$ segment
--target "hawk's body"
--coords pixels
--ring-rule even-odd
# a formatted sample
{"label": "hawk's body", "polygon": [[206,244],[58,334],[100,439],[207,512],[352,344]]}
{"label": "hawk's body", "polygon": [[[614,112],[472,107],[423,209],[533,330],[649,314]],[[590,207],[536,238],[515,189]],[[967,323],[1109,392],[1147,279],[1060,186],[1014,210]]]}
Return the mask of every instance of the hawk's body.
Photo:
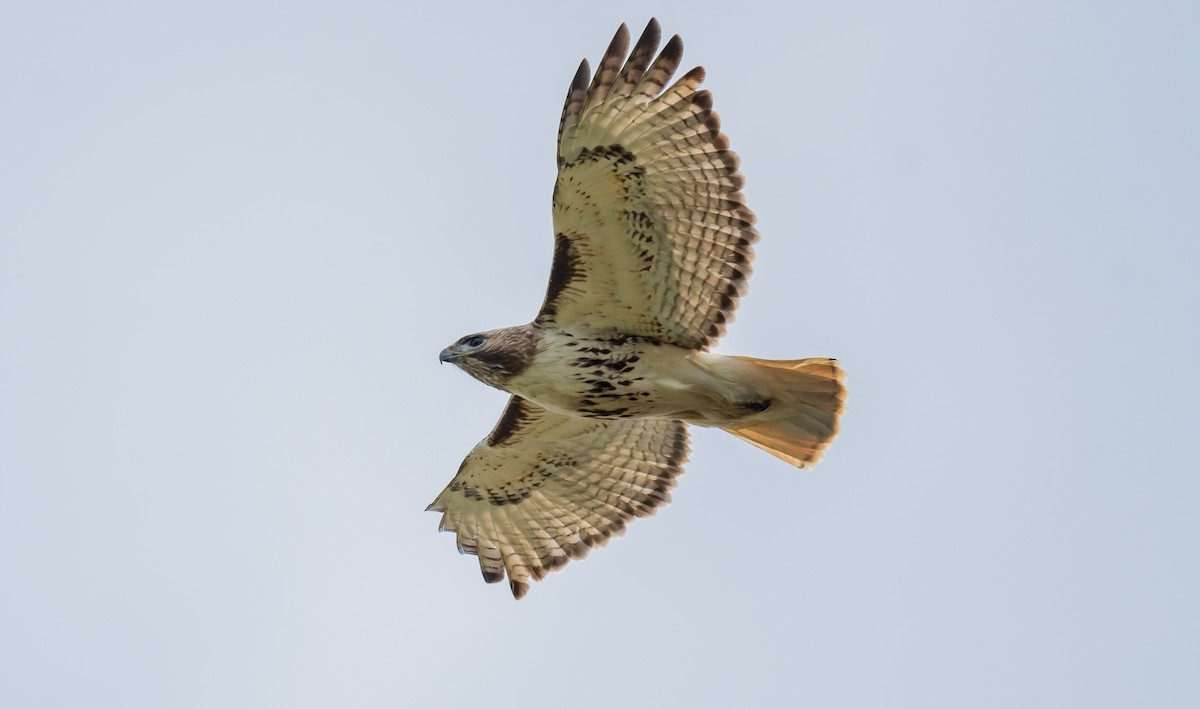
{"label": "hawk's body", "polygon": [[430,507],[444,512],[442,529],[457,532],[460,551],[478,554],[486,581],[500,581],[507,573],[515,596],[524,595],[529,578],[539,579],[619,532],[631,517],[649,515],[666,500],[688,452],[686,423],[722,428],[801,468],[815,463],[834,436],[844,399],[841,369],[830,359],[771,361],[721,355],[706,351],[723,332],[745,288],[757,234],[741,193],[742,179],[707,92],[696,90],[704,74],[698,67],[667,87],[683,53],[676,35],[656,58],[660,34],[653,19],[627,59],[628,33],[622,25],[591,81],[585,60],[568,93],[559,132],[559,172],[554,191],[555,249],[549,287],[540,313],[531,324],[467,336],[442,352],[442,360],[453,362],[478,379],[514,395],[494,431],[469,454],[454,479]]}
{"label": "hawk's body", "polygon": [[573,334],[557,329],[541,329],[529,366],[510,378],[502,388],[559,414],[611,419],[646,418],[681,420],[703,426],[728,426],[770,409],[773,403],[771,389],[755,367],[738,358],[689,349],[648,338]]}

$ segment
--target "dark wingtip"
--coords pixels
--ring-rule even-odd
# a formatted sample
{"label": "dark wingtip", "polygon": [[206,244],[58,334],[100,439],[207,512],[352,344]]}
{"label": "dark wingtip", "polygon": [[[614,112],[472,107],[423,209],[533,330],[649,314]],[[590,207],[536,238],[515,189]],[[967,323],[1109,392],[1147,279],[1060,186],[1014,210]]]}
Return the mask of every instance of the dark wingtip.
{"label": "dark wingtip", "polygon": [[679,34],[675,34],[669,40],[662,50],[661,55],[669,58],[676,63],[682,60],[683,50],[683,41]]}
{"label": "dark wingtip", "polygon": [[590,66],[588,60],[585,58],[580,62],[570,88],[572,92],[577,91],[585,90],[590,80]]}
{"label": "dark wingtip", "polygon": [[[613,37],[603,56],[605,58],[612,56],[624,56],[628,48],[630,36],[628,27],[625,23],[621,23]],[[603,66],[604,62],[602,58],[600,66]]]}
{"label": "dark wingtip", "polygon": [[520,581],[510,580],[510,588],[515,600],[519,600],[525,596],[529,589],[529,584]]}

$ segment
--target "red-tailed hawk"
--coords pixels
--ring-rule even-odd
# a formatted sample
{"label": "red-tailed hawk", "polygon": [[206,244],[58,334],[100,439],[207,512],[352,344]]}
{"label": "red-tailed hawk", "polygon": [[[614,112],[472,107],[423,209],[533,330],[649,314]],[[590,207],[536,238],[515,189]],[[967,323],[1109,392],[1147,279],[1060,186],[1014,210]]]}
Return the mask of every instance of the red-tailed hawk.
{"label": "red-tailed hawk", "polygon": [[836,433],[845,397],[842,372],[835,360],[823,358],[777,361],[715,354],[707,351],[723,333],[746,286],[757,234],[740,190],[744,182],[707,91],[697,90],[705,72],[698,66],[668,86],[682,59],[682,41],[675,35],[655,57],[662,34],[652,19],[626,59],[630,33],[622,24],[591,79],[584,59],[568,91],[558,135],[558,174],[553,194],[554,254],[548,289],[540,312],[531,324],[468,335],[441,352],[440,361],[453,363],[478,380],[513,394],[496,427],[465,458],[456,476],[428,508],[442,513],[441,530],[456,532],[459,551],[477,555],[486,582],[499,582],[507,574],[514,597],[522,598],[529,585],[620,533],[631,519],[649,515],[666,502],[689,452],[687,424],[721,428],[800,468],[815,464]]}

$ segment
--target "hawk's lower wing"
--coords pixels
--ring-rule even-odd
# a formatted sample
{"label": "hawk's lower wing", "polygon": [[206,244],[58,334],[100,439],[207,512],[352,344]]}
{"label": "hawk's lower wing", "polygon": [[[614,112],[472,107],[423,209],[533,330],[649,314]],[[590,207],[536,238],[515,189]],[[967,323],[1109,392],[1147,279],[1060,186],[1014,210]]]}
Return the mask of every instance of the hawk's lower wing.
{"label": "hawk's lower wing", "polygon": [[514,597],[521,598],[528,589],[528,579],[541,580],[549,571],[561,569],[569,560],[583,558],[592,547],[602,545],[635,517],[649,516],[666,501],[689,451],[686,427],[682,422],[666,420],[603,420],[572,417],[556,414],[514,395],[495,429],[464,460],[456,476],[428,509],[444,512],[440,529],[456,532],[459,552],[478,555],[484,579],[490,583],[501,581],[507,572]]}

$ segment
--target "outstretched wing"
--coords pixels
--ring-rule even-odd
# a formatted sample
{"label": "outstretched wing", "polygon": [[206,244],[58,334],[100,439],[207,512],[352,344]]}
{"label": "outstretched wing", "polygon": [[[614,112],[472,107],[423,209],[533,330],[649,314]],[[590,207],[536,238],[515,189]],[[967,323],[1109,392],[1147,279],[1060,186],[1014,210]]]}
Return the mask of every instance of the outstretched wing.
{"label": "outstretched wing", "polygon": [[756,234],[753,214],[744,204],[737,158],[719,127],[710,92],[697,90],[705,71],[697,66],[664,90],[682,59],[682,41],[674,35],[655,59],[661,35],[657,21],[652,19],[626,60],[629,32],[622,24],[590,82],[587,60],[581,64],[566,98],[558,139],[558,174],[554,194],[555,253],[547,296],[536,322],[569,330],[649,336],[693,349],[708,348],[722,333],[746,287]]}
{"label": "outstretched wing", "polygon": [[669,492],[681,471],[689,450],[686,426],[682,422],[663,420],[602,420],[571,417],[554,413],[514,395],[496,427],[464,460],[456,476],[427,509],[444,512],[439,529],[456,532],[459,552],[478,555],[484,579],[490,583],[501,581],[507,573],[514,596],[519,599],[527,592],[529,579],[540,580],[550,571],[561,569],[569,560],[584,558],[592,547],[605,545],[610,537],[621,534],[630,519],[652,515],[657,507],[670,501]]}

